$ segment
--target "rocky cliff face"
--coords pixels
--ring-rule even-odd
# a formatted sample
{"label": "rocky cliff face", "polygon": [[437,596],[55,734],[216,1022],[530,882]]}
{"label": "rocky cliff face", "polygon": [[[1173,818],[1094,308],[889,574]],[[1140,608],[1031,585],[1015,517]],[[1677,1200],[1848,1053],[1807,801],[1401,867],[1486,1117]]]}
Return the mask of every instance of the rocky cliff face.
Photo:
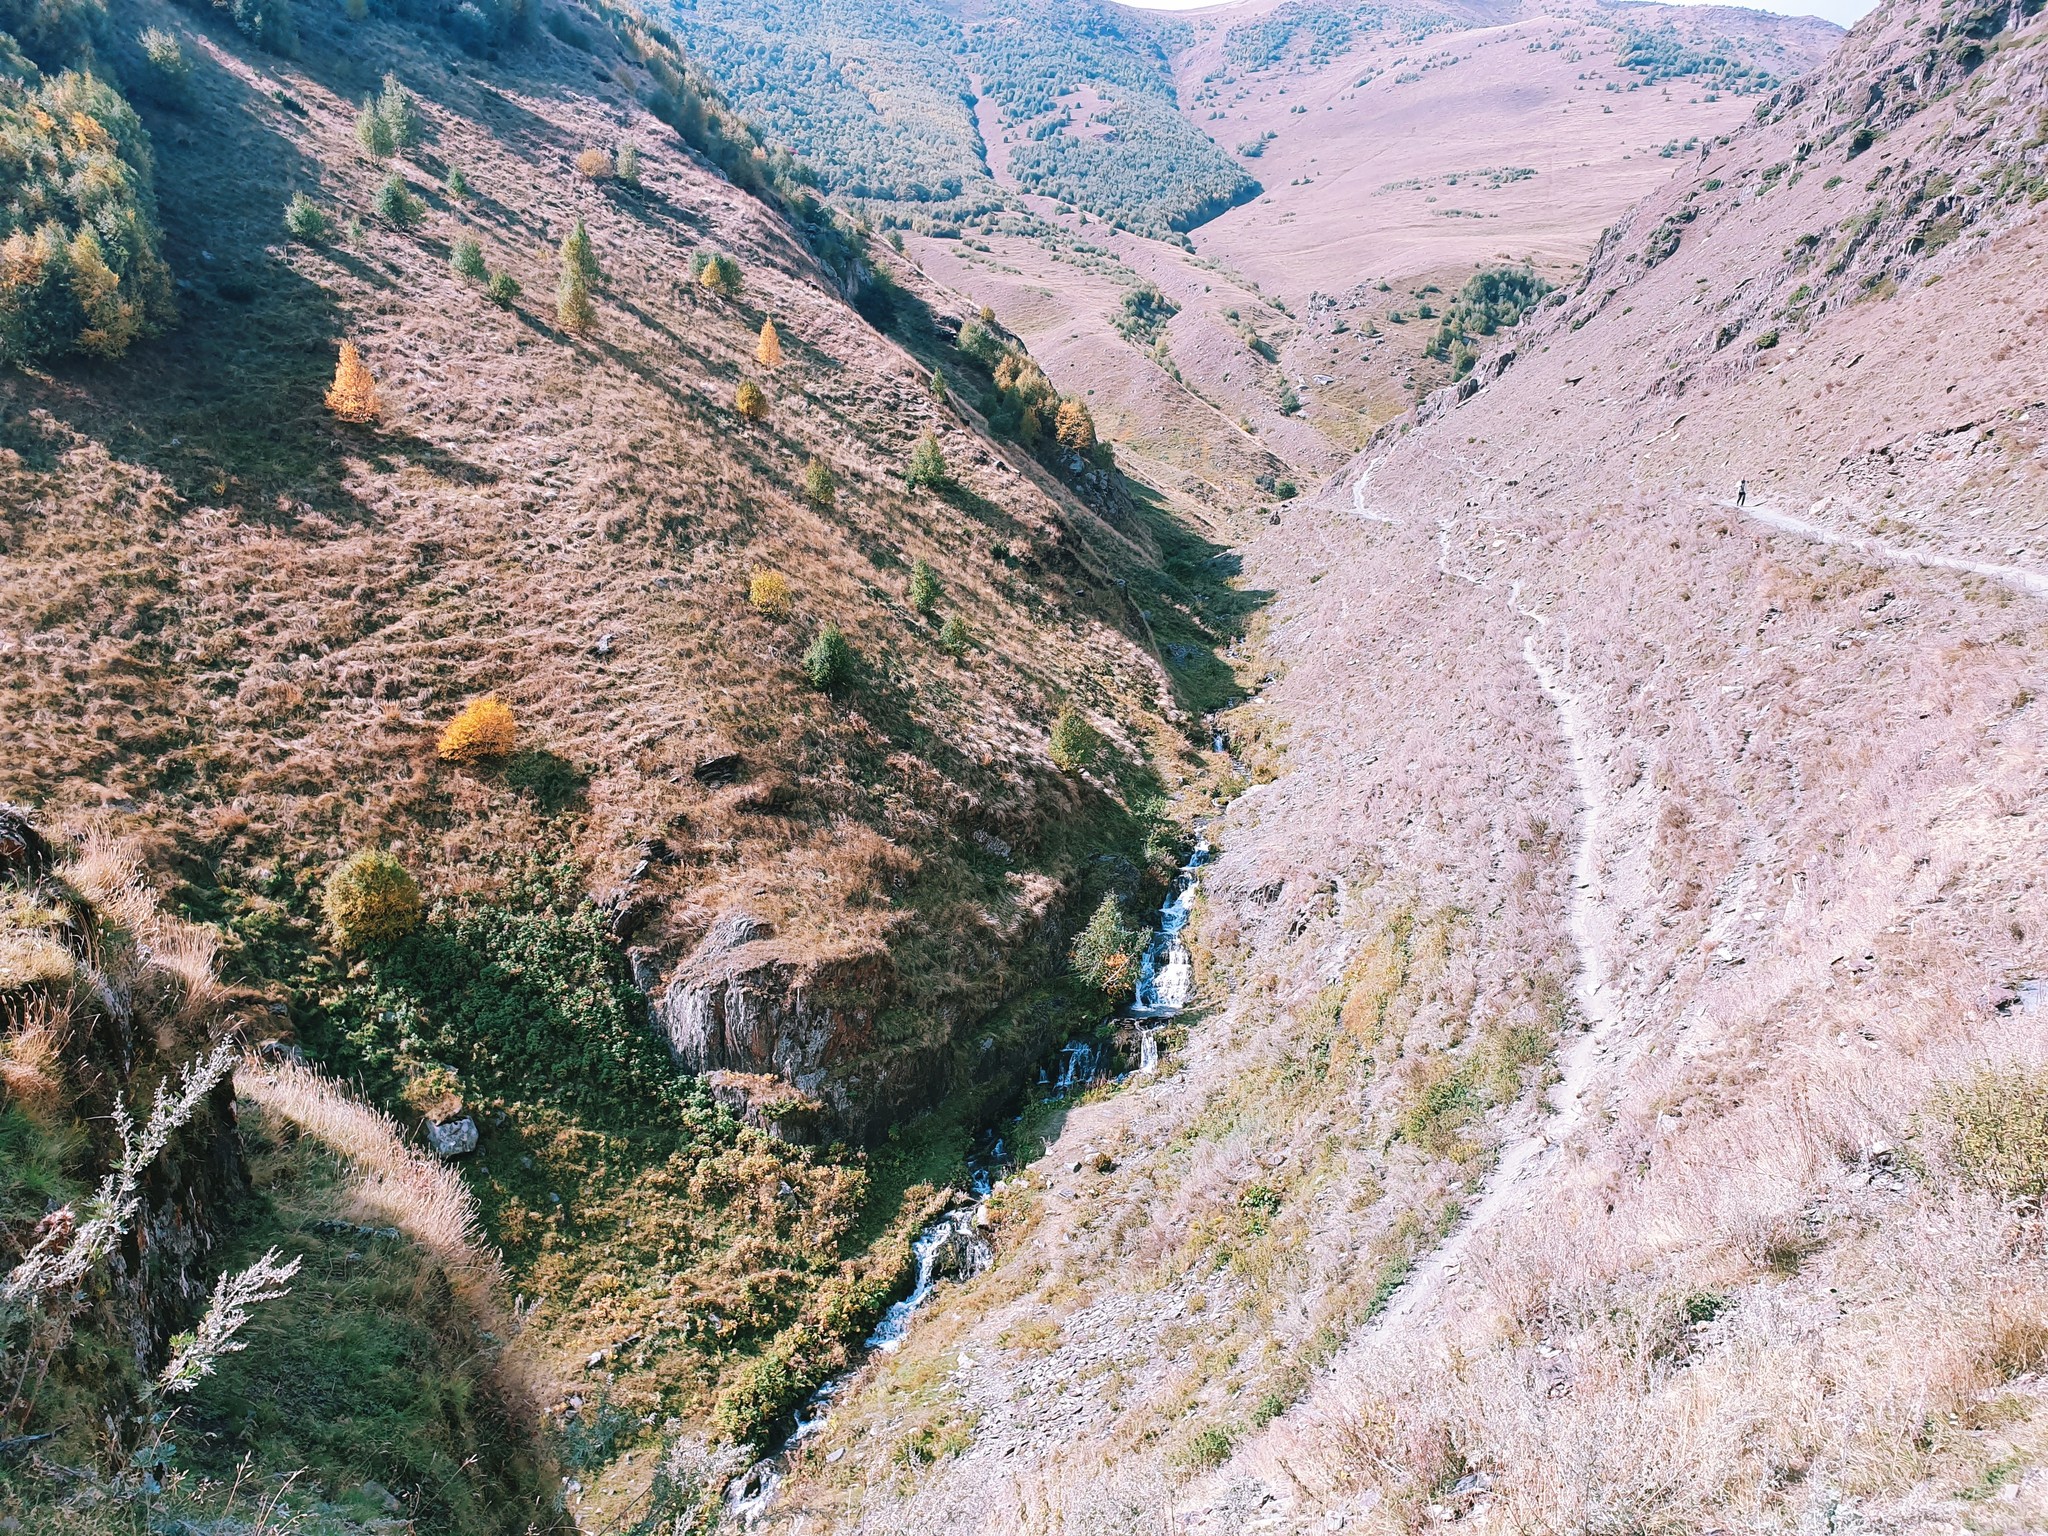
{"label": "rocky cliff face", "polygon": [[919,1097],[927,1085],[901,1070],[880,1073],[872,1062],[859,1066],[878,1049],[876,1021],[894,994],[893,965],[886,949],[850,949],[841,953],[794,958],[765,921],[744,912],[727,912],[672,973],[649,989],[654,1015],[679,1063],[691,1071],[770,1075],[823,1106],[832,1126],[857,1138],[888,1119],[892,1108]]}

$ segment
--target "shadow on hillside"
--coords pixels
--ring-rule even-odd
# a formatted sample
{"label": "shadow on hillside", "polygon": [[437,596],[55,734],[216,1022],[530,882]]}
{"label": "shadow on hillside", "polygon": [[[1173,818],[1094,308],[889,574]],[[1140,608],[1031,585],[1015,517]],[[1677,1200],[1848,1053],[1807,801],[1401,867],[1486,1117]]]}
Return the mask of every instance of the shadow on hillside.
{"label": "shadow on hillside", "polygon": [[1243,641],[1252,619],[1278,595],[1270,589],[1246,589],[1233,584],[1242,573],[1242,558],[1177,516],[1163,498],[1141,483],[1126,477],[1123,483],[1134,504],[1136,525],[1158,551],[1158,562],[1133,568],[1126,577],[1125,596],[1168,670],[1179,706],[1198,716],[1239,703],[1243,695],[1231,666],[1220,653]]}
{"label": "shadow on hillside", "polygon": [[[288,526],[307,510],[349,524],[368,515],[346,484],[351,458],[364,458],[380,473],[411,463],[441,478],[477,484],[497,477],[410,433],[350,428],[336,421],[323,406],[346,325],[330,292],[282,259],[282,211],[292,190],[318,186],[321,170],[271,124],[290,93],[265,94],[200,53],[193,78],[194,108],[180,113],[141,105],[154,147],[164,256],[176,279],[177,321],[163,334],[113,363],[69,362],[44,384],[24,379],[20,393],[124,461],[161,473],[186,501],[231,508],[252,522]],[[320,254],[368,286],[391,289],[394,277],[372,250],[352,249],[337,236]]]}

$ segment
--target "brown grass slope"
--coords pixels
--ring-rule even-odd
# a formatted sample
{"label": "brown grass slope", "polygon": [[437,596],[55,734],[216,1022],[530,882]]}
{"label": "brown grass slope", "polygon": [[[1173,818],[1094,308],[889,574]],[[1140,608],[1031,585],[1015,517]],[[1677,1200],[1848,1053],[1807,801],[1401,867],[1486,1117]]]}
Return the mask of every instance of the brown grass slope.
{"label": "brown grass slope", "polygon": [[[255,868],[313,874],[356,846],[394,846],[435,894],[472,890],[521,851],[574,852],[603,893],[627,884],[647,976],[656,981],[724,909],[740,904],[775,932],[783,959],[868,955],[878,976],[863,1006],[886,1009],[919,1074],[875,1112],[930,1098],[951,1024],[988,1007],[1016,979],[1006,965],[1061,896],[1104,791],[1051,769],[1044,730],[1065,697],[1095,712],[1129,758],[1178,706],[1102,564],[1146,555],[923,389],[924,369],[856,316],[781,219],[721,178],[637,104],[644,74],[586,17],[593,54],[541,36],[485,66],[420,30],[310,5],[296,62],[256,52],[228,27],[144,3],[116,19],[175,31],[198,62],[190,111],[150,113],[182,325],[119,363],[0,380],[0,490],[6,703],[0,725],[0,793],[62,813],[89,807],[159,831],[198,886],[248,886]],[[525,759],[468,771],[435,762],[434,735],[465,699],[491,691],[513,706]],[[390,70],[417,96],[426,136],[390,166],[364,158],[351,135],[354,107]],[[587,222],[602,273],[587,334],[555,325],[556,247],[577,220]],[[384,401],[373,428],[340,425],[321,406],[342,339],[358,344]],[[837,698],[804,686],[797,658],[828,621],[852,638],[860,680]],[[505,310],[449,270],[453,242],[470,235],[525,294]],[[280,214],[294,190],[362,229],[316,245],[286,240]],[[935,432],[958,483],[946,494],[902,488],[910,445]],[[642,152],[639,186],[578,175],[578,152],[632,143]],[[427,207],[417,230],[392,229],[369,210],[393,169]],[[746,604],[754,569],[782,571],[795,590],[792,616],[771,621]],[[738,257],[742,294],[717,298],[690,279],[698,251]],[[928,619],[903,597],[915,559],[936,567],[944,598]],[[803,502],[801,472],[814,454],[838,477],[835,508]],[[957,612],[977,643],[956,658],[935,643],[940,620]],[[733,408],[743,378],[766,391],[767,419],[749,424]],[[779,328],[785,361],[770,371],[753,359],[763,319]],[[694,765],[736,751],[738,783],[699,783]],[[675,860],[625,878],[657,838]],[[1009,863],[965,841],[970,831],[1011,850]],[[451,169],[467,176],[467,198],[441,190]]]}
{"label": "brown grass slope", "polygon": [[[1616,225],[1582,289],[1542,316],[1470,398],[1442,397],[1247,549],[1248,576],[1280,592],[1256,664],[1274,675],[1257,708],[1282,745],[1278,776],[1231,807],[1199,921],[1209,1005],[1166,1081],[1077,1109],[1022,1196],[1014,1246],[887,1369],[894,1389],[820,1435],[815,1486],[877,1530],[1415,1530],[1448,1521],[1486,1531],[2038,1530],[2043,1523],[2042,1318],[2038,1117],[2044,801],[2038,706],[2048,655],[2036,560],[2042,347],[2025,320],[2037,303],[2044,23],[2022,11],[1892,5],[1863,23],[1837,60]],[[922,1416],[972,1428],[887,1488],[877,1472]],[[1811,536],[1727,506],[1746,476],[1750,508],[1799,519]]]}

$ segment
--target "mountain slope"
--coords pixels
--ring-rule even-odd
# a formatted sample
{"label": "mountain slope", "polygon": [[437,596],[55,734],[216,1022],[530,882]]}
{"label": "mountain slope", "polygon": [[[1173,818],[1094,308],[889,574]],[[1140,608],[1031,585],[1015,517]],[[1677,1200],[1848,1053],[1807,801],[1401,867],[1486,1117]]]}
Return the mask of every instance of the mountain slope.
{"label": "mountain slope", "polygon": [[[1471,378],[1389,430],[1321,496],[1247,532],[1247,576],[1280,592],[1250,665],[1271,680],[1233,731],[1277,775],[1231,805],[1194,930],[1206,1001],[1162,1079],[1077,1107],[1013,1196],[1000,1259],[833,1415],[804,1488],[812,1509],[865,1529],[1407,1529],[1450,1520],[1490,1530],[2036,1529],[2042,1522],[2040,1165],[2028,1148],[2044,1089],[2040,969],[2042,569],[2032,558],[2042,349],[2024,324],[2038,276],[2042,22],[2008,11],[1894,5],[1876,12],[1814,78],[1755,99],[1757,119],[1616,223],[1578,287],[1496,344]],[[915,1412],[967,1425],[956,1453],[886,1492],[865,1476],[905,1435]]]}
{"label": "mountain slope", "polygon": [[[1840,36],[1829,25],[1719,9],[1647,20],[1639,8],[1364,7],[1234,6],[1196,13],[1172,65],[1182,117],[1260,178],[1262,193],[1193,229],[1188,250],[1112,227],[1018,187],[1023,215],[982,216],[956,240],[942,221],[909,241],[928,271],[1009,319],[1062,382],[1095,392],[1106,429],[1166,481],[1204,487],[1219,503],[1274,496],[1281,479],[1301,486],[1332,471],[1376,429],[1449,374],[1428,350],[1437,318],[1475,271],[1532,265],[1546,281],[1567,282],[1600,229],[1673,172],[1682,151],[1742,123],[1760,81],[1805,72]],[[1129,326],[1123,306],[1154,288],[1174,307],[1155,325]],[[983,125],[994,167],[1027,142],[990,120]],[[1669,75],[1720,59],[1721,73]]]}
{"label": "mountain slope", "polygon": [[[905,1274],[907,1234],[958,1176],[968,1133],[1095,1006],[1062,967],[1067,931],[1109,891],[1136,898],[1172,859],[1162,793],[1199,764],[1194,717],[1219,699],[1211,646],[1239,622],[1204,564],[1214,549],[1078,454],[1040,460],[933,387],[933,365],[969,381],[936,296],[819,210],[795,170],[693,87],[694,65],[634,16],[553,8],[499,37],[326,4],[301,7],[288,52],[260,48],[228,12],[121,2],[99,26],[100,55],[145,97],[144,31],[165,33],[189,68],[143,105],[177,316],[115,358],[50,358],[0,377],[0,648],[8,657],[0,788],[52,830],[91,824],[135,840],[177,911],[218,928],[231,979],[265,991],[264,1025],[404,1122],[474,1121],[481,1143],[464,1170],[521,1308],[517,1366],[536,1384],[590,1511],[645,1493],[663,1425],[761,1439],[861,1338]],[[424,887],[425,920],[396,942],[349,940],[323,913],[322,889],[345,857],[391,853]],[[489,694],[512,710],[517,739],[467,762],[436,748],[465,702]],[[373,422],[343,422],[324,404],[343,341],[359,349],[381,403]],[[426,1519],[438,1505],[345,1437],[312,1476],[380,1480]],[[239,1404],[276,1395],[256,1356],[194,1411],[233,1444]],[[556,306],[565,240],[584,227],[595,263],[587,327]],[[396,81],[418,141],[386,154],[362,110]],[[1064,708],[1094,727],[1093,761],[1053,765],[1048,735]],[[928,436],[946,470],[909,487],[914,446]],[[831,627],[847,647],[812,683],[805,661]],[[327,1174],[290,1153],[262,1161],[284,1179]],[[507,289],[461,273],[466,239]],[[285,226],[294,193],[324,216]],[[922,351],[877,332],[849,297]]]}

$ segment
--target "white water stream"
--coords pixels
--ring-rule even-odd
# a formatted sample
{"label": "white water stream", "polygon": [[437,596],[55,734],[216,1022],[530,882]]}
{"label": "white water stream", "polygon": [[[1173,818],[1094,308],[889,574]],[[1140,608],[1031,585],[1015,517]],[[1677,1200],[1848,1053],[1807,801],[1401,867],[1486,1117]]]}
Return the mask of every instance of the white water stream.
{"label": "white water stream", "polygon": [[1179,873],[1174,889],[1161,909],[1155,938],[1143,957],[1130,1015],[1139,1018],[1171,1017],[1184,1009],[1193,991],[1192,958],[1181,937],[1191,917],[1202,868],[1212,853],[1209,843],[1200,841]]}
{"label": "white water stream", "polygon": [[[996,1186],[995,1173],[1004,1166],[1003,1143],[997,1139],[984,1161],[971,1165],[970,1184],[975,1203],[946,1212],[922,1230],[912,1244],[917,1274],[912,1291],[889,1307],[865,1343],[870,1351],[887,1354],[899,1349],[916,1313],[928,1302],[941,1278],[967,1279],[982,1271],[994,1257],[980,1230],[985,1203]],[[1127,1014],[1138,1020],[1158,1020],[1174,1016],[1186,1006],[1193,989],[1192,958],[1181,938],[1192,913],[1201,871],[1213,851],[1206,839],[1197,844],[1160,911],[1156,936],[1143,957],[1134,1000]],[[756,1463],[727,1488],[726,1515],[744,1529],[751,1529],[769,1509],[780,1489],[786,1454],[825,1427],[833,1399],[852,1372],[824,1383],[796,1413],[794,1429],[775,1454]],[[1053,1085],[1061,1094],[1082,1091],[1095,1080],[1100,1064],[1097,1048],[1088,1041],[1073,1041],[1062,1047],[1060,1075]],[[1159,1070],[1157,1029],[1140,1026],[1140,1074],[1150,1076]]]}

